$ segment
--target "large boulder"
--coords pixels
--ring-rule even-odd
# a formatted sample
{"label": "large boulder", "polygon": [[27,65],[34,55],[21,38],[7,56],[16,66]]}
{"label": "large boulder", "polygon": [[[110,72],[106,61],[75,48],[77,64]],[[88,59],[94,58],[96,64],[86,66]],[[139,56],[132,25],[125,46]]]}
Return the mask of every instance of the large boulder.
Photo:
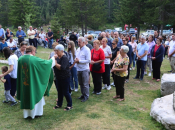
{"label": "large boulder", "polygon": [[174,93],[175,89],[175,74],[165,74],[162,76],[161,83],[161,95],[164,96]]}
{"label": "large boulder", "polygon": [[171,95],[163,96],[165,97],[155,99],[152,104],[151,109],[150,116],[151,116],[160,123],[162,123],[165,127],[166,129],[170,130],[174,130],[175,128],[175,112],[173,108],[173,97],[174,97],[172,93]]}

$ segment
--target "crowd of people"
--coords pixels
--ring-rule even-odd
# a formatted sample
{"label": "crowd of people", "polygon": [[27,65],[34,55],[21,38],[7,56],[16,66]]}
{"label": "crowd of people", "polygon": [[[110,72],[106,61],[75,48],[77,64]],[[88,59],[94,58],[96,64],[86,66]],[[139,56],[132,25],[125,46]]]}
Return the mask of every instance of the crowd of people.
{"label": "crowd of people", "polygon": [[[30,25],[27,35],[28,34],[30,46],[24,41],[25,33],[18,27],[19,30],[16,35],[21,46],[13,53],[11,48],[6,46],[2,48],[6,59],[8,59],[9,67],[3,66],[2,68],[2,73],[0,76],[1,80],[5,85],[5,94],[6,100],[2,101],[5,103],[12,101],[12,106],[17,104],[17,102],[14,98],[16,94],[16,88],[17,90],[17,99],[21,101],[21,109],[29,109],[25,111],[24,118],[30,116],[33,118],[37,115],[43,115],[43,108],[41,113],[37,114],[37,104],[39,107],[39,111],[45,103],[43,97],[45,92],[49,92],[48,83],[52,78],[51,73],[54,72],[54,81],[58,95],[57,103],[53,109],[61,108],[63,103],[63,97],[65,97],[67,102],[67,107],[63,110],[68,111],[72,109],[72,105],[71,90],[76,92],[79,90],[78,85],[80,86],[81,94],[79,98],[81,102],[85,102],[89,99],[90,93],[89,91],[90,87],[91,74],[92,75],[93,87],[93,94],[100,95],[103,89],[110,90],[113,85],[116,89],[116,94],[113,98],[120,102],[125,100],[124,91],[124,84],[129,82],[130,72],[136,68],[136,75],[134,79],[144,80],[144,75],[147,75],[147,66],[148,68],[148,76],[152,76],[152,80],[160,81],[160,69],[165,55],[167,54],[170,61],[171,68],[171,72],[175,74],[175,33],[168,37],[159,36],[156,30],[153,37],[151,34],[148,38],[141,35],[137,41],[134,35],[131,37],[125,36],[116,32],[110,34],[102,32],[95,40],[92,35],[86,35],[85,37],[77,36],[73,33],[70,35],[69,39],[66,39],[67,43],[67,49],[62,45],[57,42],[53,42],[53,34],[50,28],[48,33],[49,43],[49,48],[53,49],[49,56],[49,60],[43,60],[39,58],[35,58],[36,46],[34,38],[35,32]],[[26,86],[34,87],[34,83],[37,84],[36,88],[44,85],[44,87],[36,90],[44,92],[39,94],[40,100],[31,98],[31,94],[35,97],[38,94],[26,88],[22,89]],[[13,39],[10,33],[9,33],[9,40]],[[1,36],[3,46],[5,41]],[[47,76],[43,76],[43,72],[47,74]],[[46,44],[43,39],[44,46],[46,46]],[[28,106],[28,104],[33,104],[32,106]],[[112,75],[112,83],[110,78]],[[28,98],[32,100],[27,101]],[[25,92],[25,95],[22,93]]]}

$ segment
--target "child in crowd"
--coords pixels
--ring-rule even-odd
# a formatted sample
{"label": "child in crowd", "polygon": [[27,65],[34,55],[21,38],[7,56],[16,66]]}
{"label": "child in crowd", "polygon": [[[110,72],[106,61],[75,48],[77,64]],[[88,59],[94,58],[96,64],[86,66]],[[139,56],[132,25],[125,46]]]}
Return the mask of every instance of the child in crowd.
{"label": "child in crowd", "polygon": [[[9,74],[8,74],[4,76],[4,79],[1,78],[0,80],[4,83],[5,93],[5,98],[7,99],[2,102],[4,103],[8,103],[9,101],[13,102],[11,104],[11,106],[13,106],[17,104],[17,101],[10,95],[11,85],[11,78]],[[7,66],[3,66],[1,69],[1,70],[3,74],[8,71],[8,67]]]}

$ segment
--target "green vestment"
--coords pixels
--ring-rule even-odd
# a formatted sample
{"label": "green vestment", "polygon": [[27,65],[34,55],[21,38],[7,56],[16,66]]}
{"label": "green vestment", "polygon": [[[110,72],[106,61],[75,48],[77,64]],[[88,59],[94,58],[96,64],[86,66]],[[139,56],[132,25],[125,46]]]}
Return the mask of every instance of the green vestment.
{"label": "green vestment", "polygon": [[51,68],[52,64],[52,59],[48,60],[44,60],[34,56],[28,55],[23,55],[25,56],[21,56],[18,60],[17,82],[17,99],[21,101],[21,109],[30,109],[30,110],[34,109],[35,105],[41,100],[44,95],[47,96],[49,96],[49,91],[52,85],[53,81],[53,72]]}

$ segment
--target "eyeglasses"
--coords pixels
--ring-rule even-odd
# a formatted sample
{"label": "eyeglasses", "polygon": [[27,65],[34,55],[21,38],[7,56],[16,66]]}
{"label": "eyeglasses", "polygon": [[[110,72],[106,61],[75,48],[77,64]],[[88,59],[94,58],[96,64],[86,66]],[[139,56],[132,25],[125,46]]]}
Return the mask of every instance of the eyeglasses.
{"label": "eyeglasses", "polygon": [[112,43],[112,45],[115,45],[115,43]]}
{"label": "eyeglasses", "polygon": [[127,40],[123,40],[121,41],[125,41]]}

